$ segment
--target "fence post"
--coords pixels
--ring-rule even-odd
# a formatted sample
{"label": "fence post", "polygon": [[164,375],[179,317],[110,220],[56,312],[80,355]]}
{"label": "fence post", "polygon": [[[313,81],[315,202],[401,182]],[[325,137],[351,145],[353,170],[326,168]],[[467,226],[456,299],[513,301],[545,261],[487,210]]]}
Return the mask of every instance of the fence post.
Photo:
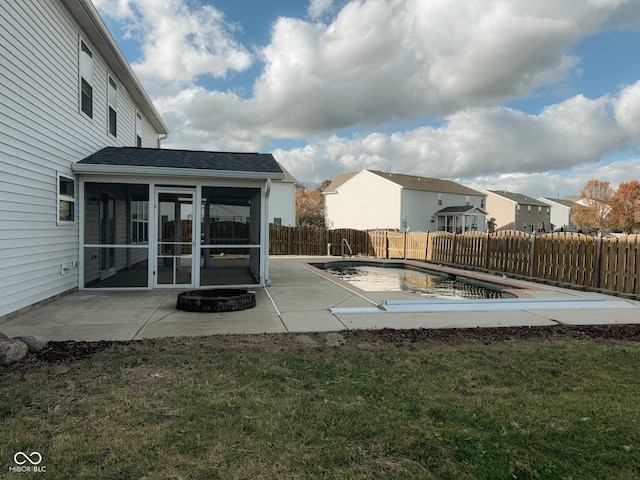
{"label": "fence post", "polygon": [[602,236],[602,232],[599,232],[597,239],[596,256],[596,283],[595,288],[601,288],[601,273],[602,251],[602,243],[603,241]]}
{"label": "fence post", "polygon": [[489,271],[490,263],[490,255],[489,248],[490,242],[489,237],[490,233],[489,232],[485,232],[485,269]]}
{"label": "fence post", "polygon": [[457,235],[454,231],[451,246],[452,244],[451,253],[451,264],[456,264],[456,237]]}
{"label": "fence post", "polygon": [[530,247],[529,260],[528,276],[533,277],[534,270],[535,248],[535,246],[536,236],[534,232],[531,237]]}

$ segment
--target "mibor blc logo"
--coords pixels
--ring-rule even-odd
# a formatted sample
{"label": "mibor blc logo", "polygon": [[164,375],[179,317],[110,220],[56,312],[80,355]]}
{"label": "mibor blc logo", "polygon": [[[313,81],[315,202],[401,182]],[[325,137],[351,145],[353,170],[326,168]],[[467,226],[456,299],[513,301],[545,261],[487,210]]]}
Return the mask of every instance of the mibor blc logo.
{"label": "mibor blc logo", "polygon": [[16,466],[9,466],[9,472],[18,473],[46,473],[46,465],[41,465],[43,458],[40,453],[35,451],[30,454],[21,451],[14,453],[13,459]]}

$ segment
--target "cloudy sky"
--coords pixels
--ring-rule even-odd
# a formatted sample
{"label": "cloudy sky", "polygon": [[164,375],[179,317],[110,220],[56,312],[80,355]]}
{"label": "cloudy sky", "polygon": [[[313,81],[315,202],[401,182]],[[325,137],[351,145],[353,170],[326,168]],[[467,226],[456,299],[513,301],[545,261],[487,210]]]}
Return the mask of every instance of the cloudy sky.
{"label": "cloudy sky", "polygon": [[367,169],[452,179],[475,188],[507,189],[537,197],[576,194],[590,177],[610,181],[613,186],[640,176],[640,1],[630,0],[92,0],[171,130],[169,138],[162,143],[167,148],[271,152],[302,183],[316,185],[339,174]]}

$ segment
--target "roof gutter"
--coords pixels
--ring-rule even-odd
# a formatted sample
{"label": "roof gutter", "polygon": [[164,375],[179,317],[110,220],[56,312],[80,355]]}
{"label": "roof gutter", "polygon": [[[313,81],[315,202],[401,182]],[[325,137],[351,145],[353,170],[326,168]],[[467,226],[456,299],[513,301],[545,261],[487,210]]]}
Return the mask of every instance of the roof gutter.
{"label": "roof gutter", "polygon": [[160,176],[183,177],[218,178],[229,178],[261,180],[270,179],[284,179],[284,173],[217,170],[198,169],[167,167],[143,166],[130,166],[76,163],[72,165],[72,170],[78,174],[130,175],[133,176]]}

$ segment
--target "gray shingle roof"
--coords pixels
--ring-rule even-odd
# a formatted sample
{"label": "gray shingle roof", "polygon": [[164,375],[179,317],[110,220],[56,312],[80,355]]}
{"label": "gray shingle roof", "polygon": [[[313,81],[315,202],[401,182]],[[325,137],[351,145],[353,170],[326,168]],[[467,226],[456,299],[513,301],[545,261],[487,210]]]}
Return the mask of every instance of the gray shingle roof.
{"label": "gray shingle roof", "polygon": [[278,174],[279,179],[283,177],[282,171],[271,154],[247,153],[215,152],[126,147],[107,147],[77,162],[81,165],[97,165],[131,167],[142,167],[169,168],[218,171],[251,172],[269,174]]}
{"label": "gray shingle roof", "polygon": [[547,206],[549,205],[536,199],[523,194],[513,192],[498,190],[486,190],[489,192],[496,195],[510,200],[519,204],[537,206]]}
{"label": "gray shingle roof", "polygon": [[479,196],[485,196],[484,194],[465,186],[449,180],[393,173],[370,170],[374,174],[391,181],[405,188],[409,189],[429,191],[435,192],[450,193]]}
{"label": "gray shingle roof", "polygon": [[485,214],[488,214],[483,210],[474,206],[451,206],[442,209],[436,212],[436,214],[459,213],[466,213],[471,211],[476,210]]}
{"label": "gray shingle roof", "polygon": [[560,199],[548,197],[543,197],[544,199],[566,207],[572,208],[576,203],[575,201],[564,199]]}
{"label": "gray shingle roof", "polygon": [[[447,193],[480,196],[484,197],[485,194],[449,180],[392,173],[373,170],[368,171],[380,177],[388,180],[408,189]],[[339,175],[324,192],[331,193],[359,173],[351,173]]]}

